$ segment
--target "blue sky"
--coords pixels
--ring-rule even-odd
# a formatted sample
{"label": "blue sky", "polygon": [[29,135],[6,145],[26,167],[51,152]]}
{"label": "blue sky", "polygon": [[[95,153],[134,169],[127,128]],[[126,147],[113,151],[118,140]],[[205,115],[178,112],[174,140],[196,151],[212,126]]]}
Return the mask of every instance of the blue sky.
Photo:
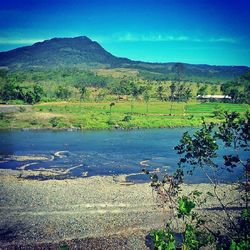
{"label": "blue sky", "polygon": [[127,57],[131,59],[155,62],[181,62],[201,64],[224,65],[250,65],[250,0],[240,0],[236,1],[226,0],[141,0],[134,1],[130,0],[104,0],[100,1],[92,0],[40,0],[7,1],[1,0],[0,17],[0,50],[3,51],[26,45],[30,45],[35,42],[56,37],[71,37],[85,35],[98,42],[107,50],[116,56]]}

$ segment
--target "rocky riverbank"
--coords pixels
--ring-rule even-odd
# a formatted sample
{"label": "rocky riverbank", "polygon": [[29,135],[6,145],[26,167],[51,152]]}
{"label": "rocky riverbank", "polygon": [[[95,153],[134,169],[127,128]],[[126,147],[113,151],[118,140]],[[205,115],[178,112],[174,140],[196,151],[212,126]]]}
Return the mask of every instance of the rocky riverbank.
{"label": "rocky riverbank", "polygon": [[[20,171],[12,170],[0,170],[0,249],[57,249],[61,246],[66,245],[73,249],[147,249],[145,238],[151,229],[164,227],[164,218],[168,218],[167,212],[157,206],[156,194],[153,194],[149,183],[134,184],[125,182],[127,176],[107,176],[103,177],[99,176],[73,179],[40,181],[20,178]],[[232,185],[222,185],[221,195],[231,190],[227,202],[234,207],[237,194]],[[183,192],[187,193],[195,188],[208,191],[212,188],[207,184],[199,184],[197,185],[186,185]],[[218,203],[213,199],[206,204],[208,210],[214,207],[213,214],[214,218],[221,216],[221,211],[215,211]],[[26,171],[26,175],[32,175],[32,171]]]}

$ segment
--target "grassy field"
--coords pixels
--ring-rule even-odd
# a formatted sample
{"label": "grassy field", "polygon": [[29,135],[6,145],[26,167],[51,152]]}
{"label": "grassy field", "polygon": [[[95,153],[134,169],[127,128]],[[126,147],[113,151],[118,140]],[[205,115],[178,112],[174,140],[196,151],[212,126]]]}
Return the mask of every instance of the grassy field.
{"label": "grassy field", "polygon": [[0,106],[0,129],[19,128],[46,129],[102,129],[123,128],[127,129],[134,128],[156,128],[167,127],[200,126],[203,116],[207,122],[221,122],[220,117],[215,117],[213,111],[218,110],[236,111],[244,114],[249,109],[249,105],[245,104],[213,103],[204,103],[196,102],[182,103],[160,102],[152,102],[148,103],[148,109],[146,102],[118,102],[113,106],[110,113],[110,103],[106,102],[98,103],[86,103],[57,102],[53,103],[44,103],[33,105],[32,109],[23,107],[17,108],[15,112],[7,113],[2,113],[4,110],[4,106]]}

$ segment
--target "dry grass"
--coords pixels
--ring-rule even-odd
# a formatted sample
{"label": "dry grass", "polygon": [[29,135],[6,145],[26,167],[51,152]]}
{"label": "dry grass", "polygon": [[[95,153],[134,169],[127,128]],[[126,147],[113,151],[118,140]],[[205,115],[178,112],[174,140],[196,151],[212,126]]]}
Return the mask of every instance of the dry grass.
{"label": "dry grass", "polygon": [[119,68],[115,69],[98,69],[94,71],[99,75],[108,77],[108,76],[116,78],[124,77],[125,76],[136,77],[138,75],[138,71],[136,70],[122,68]]}

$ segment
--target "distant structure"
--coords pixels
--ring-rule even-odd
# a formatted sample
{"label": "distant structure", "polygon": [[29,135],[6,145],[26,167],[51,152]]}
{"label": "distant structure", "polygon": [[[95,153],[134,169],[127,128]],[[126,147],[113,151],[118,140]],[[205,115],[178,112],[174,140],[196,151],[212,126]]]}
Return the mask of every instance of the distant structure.
{"label": "distant structure", "polygon": [[197,99],[208,100],[222,100],[229,99],[227,100],[231,99],[231,97],[227,95],[199,95],[198,94]]}

